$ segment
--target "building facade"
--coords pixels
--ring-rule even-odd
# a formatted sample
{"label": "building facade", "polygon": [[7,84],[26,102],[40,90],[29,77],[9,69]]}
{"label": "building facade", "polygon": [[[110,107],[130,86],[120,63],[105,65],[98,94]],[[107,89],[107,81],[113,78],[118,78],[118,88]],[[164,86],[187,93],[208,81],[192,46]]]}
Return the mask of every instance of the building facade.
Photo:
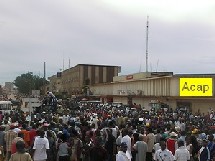
{"label": "building facade", "polygon": [[14,84],[11,82],[5,82],[5,87],[4,87],[7,93],[11,93],[12,92],[14,88]]}
{"label": "building facade", "polygon": [[[207,113],[208,109],[215,109],[214,83],[215,74],[189,74],[175,75],[171,72],[156,72],[154,73],[139,73],[123,76],[114,77],[113,82],[106,84],[97,84],[90,87],[90,89],[94,95],[99,96],[103,102],[107,102],[111,101],[116,102],[121,102],[124,104],[136,104],[147,109],[149,109],[155,106],[162,105],[166,105],[174,109],[177,108],[185,108],[193,112],[197,112],[198,111]],[[200,85],[208,78],[212,80],[211,88],[212,92],[211,96],[181,96],[180,91],[181,90],[180,83],[181,78],[200,78],[204,80],[199,86],[196,90],[201,90],[204,85]],[[191,85],[192,89],[186,89],[189,90],[195,90],[193,85]]]}
{"label": "building facade", "polygon": [[119,66],[98,65],[85,64],[79,64],[74,67],[65,70],[58,74],[51,77],[49,77],[50,82],[49,89],[51,91],[59,93],[66,93],[69,95],[77,95],[83,92],[83,88],[92,85],[99,83],[102,83],[113,82],[113,77],[118,76],[118,73],[120,73],[121,67]]}

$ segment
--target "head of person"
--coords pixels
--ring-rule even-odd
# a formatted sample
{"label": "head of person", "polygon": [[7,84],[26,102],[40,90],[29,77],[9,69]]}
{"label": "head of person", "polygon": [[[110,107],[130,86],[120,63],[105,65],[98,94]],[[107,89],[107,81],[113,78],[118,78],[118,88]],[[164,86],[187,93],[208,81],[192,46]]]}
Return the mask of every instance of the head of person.
{"label": "head of person", "polygon": [[47,137],[49,138],[53,137],[52,133],[50,132],[52,131],[47,131]]}
{"label": "head of person", "polygon": [[186,132],[185,131],[181,131],[181,136],[186,136]]}
{"label": "head of person", "polygon": [[24,134],[21,132],[19,132],[18,135],[18,137],[23,138],[24,138]]}
{"label": "head of person", "polygon": [[11,124],[10,126],[10,130],[13,130],[15,128],[14,124]]}
{"label": "head of person", "polygon": [[127,150],[127,144],[124,142],[123,141],[120,145],[120,150],[124,152],[125,154]]}
{"label": "head of person", "polygon": [[214,138],[213,134],[211,134],[208,136],[208,140],[212,142]]}
{"label": "head of person", "polygon": [[67,138],[66,134],[63,134],[62,136],[62,140],[63,142],[67,142]]}
{"label": "head of person", "polygon": [[22,124],[22,128],[25,129],[27,128],[27,125],[26,124]]}
{"label": "head of person", "polygon": [[134,133],[133,136],[135,142],[140,140],[139,133]]}
{"label": "head of person", "polygon": [[203,138],[202,145],[203,147],[207,147],[208,144],[208,140],[204,139]]}
{"label": "head of person", "polygon": [[25,145],[24,141],[19,141],[21,140],[17,141],[16,146],[17,152],[20,153],[25,153]]}
{"label": "head of person", "polygon": [[189,145],[191,141],[190,142],[190,138],[191,137],[187,136],[185,138],[186,145]]}
{"label": "head of person", "polygon": [[184,146],[184,141],[183,140],[179,140],[178,143],[178,147]]}
{"label": "head of person", "polygon": [[166,149],[166,139],[162,138],[160,139],[160,143],[161,149],[162,151]]}
{"label": "head of person", "polygon": [[147,130],[148,135],[149,133],[153,133],[153,132],[152,128],[148,127]]}
{"label": "head of person", "polygon": [[178,135],[176,132],[172,131],[169,135],[170,135],[170,138],[175,139],[179,136]]}
{"label": "head of person", "polygon": [[77,131],[73,129],[71,135],[74,137],[78,137],[78,132]]}
{"label": "head of person", "polygon": [[102,146],[102,137],[96,137],[95,140],[95,146]]}
{"label": "head of person", "polygon": [[87,144],[90,143],[91,140],[89,136],[85,136],[85,141]]}
{"label": "head of person", "polygon": [[193,135],[191,135],[190,138],[190,143],[193,145],[197,145],[198,143],[197,138]]}
{"label": "head of person", "polygon": [[129,133],[127,128],[124,128],[122,131],[122,136],[125,136],[129,134],[127,133]]}
{"label": "head of person", "polygon": [[40,129],[39,131],[39,135],[42,139],[44,137],[45,133],[43,129]]}

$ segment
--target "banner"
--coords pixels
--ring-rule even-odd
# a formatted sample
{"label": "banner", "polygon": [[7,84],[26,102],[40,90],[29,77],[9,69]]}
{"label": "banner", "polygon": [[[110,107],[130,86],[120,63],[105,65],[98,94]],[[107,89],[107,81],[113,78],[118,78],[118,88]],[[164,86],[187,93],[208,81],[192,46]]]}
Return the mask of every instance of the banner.
{"label": "banner", "polygon": [[180,78],[180,96],[213,96],[213,79],[211,78]]}

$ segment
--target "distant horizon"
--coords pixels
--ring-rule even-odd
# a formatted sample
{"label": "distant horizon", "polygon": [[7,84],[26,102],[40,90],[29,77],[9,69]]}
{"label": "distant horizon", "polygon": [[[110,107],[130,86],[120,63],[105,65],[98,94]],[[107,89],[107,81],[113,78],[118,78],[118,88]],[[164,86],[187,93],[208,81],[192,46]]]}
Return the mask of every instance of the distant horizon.
{"label": "distant horizon", "polygon": [[[185,73],[187,72],[183,73],[176,73],[172,71],[147,71],[150,73],[156,72],[160,73],[164,72],[165,73],[169,73],[167,72],[172,73],[174,74],[172,75],[215,75],[215,71],[214,73],[196,73],[198,72],[194,73]],[[142,71],[138,72],[134,72],[132,73],[133,72],[129,73],[123,73],[125,74],[118,73],[118,76],[123,76],[135,74],[142,73],[146,73],[146,71]],[[8,82],[13,83],[14,80],[15,82],[16,77],[21,76],[21,74],[19,75],[17,75],[13,81],[11,81],[1,82],[4,84],[0,84],[0,85],[5,86],[5,83]],[[48,77],[53,77],[51,76],[57,75],[57,73],[56,71],[56,74],[51,75],[47,76],[46,75],[46,80],[48,80]],[[101,64],[92,64],[95,65],[103,65]],[[115,65],[106,65],[109,66],[117,66]],[[40,77],[40,78],[44,78],[44,76],[40,76]],[[40,75],[38,75],[33,73],[33,75],[35,75],[39,76]],[[24,74],[29,73],[27,72],[25,73],[21,73]],[[62,71],[57,71],[59,72],[64,72]],[[64,70],[64,71],[69,69],[70,68]],[[74,65],[73,67],[75,67]],[[122,70],[122,67],[121,68]]]}

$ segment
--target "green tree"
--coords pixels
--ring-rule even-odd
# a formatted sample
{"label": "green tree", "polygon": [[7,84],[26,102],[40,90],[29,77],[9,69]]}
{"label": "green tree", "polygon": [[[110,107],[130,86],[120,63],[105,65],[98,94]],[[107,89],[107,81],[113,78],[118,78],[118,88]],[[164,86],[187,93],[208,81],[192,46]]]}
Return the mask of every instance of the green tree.
{"label": "green tree", "polygon": [[29,72],[25,74],[21,74],[21,76],[16,77],[15,81],[14,79],[14,84],[17,88],[20,93],[27,94],[31,94],[31,91],[34,90],[40,90],[40,86],[41,87],[49,82],[43,78],[38,77],[40,76],[35,75],[34,76],[32,72]]}

